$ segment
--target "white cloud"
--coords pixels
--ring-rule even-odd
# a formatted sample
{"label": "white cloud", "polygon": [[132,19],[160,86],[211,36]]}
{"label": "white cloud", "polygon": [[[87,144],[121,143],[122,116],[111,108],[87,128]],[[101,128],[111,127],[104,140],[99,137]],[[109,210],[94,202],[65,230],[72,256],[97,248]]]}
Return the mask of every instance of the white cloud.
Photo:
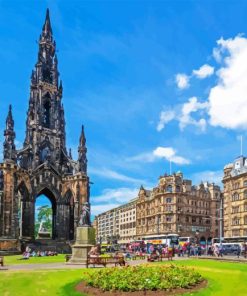
{"label": "white cloud", "polygon": [[127,161],[132,161],[149,162],[153,162],[159,159],[161,159],[163,158],[169,161],[171,161],[177,164],[183,165],[188,164],[191,162],[187,159],[183,157],[176,154],[177,153],[176,150],[171,147],[158,147],[151,152],[142,153],[133,157],[128,158]]}
{"label": "white cloud", "polygon": [[[91,199],[94,203],[97,202],[110,202],[112,203],[113,202],[117,204],[120,204],[128,202],[129,200],[134,198],[137,197],[138,191],[138,189],[136,188],[131,188],[121,187],[123,188],[111,189],[104,189],[102,194],[98,196],[92,197]],[[140,184],[138,187],[139,187],[142,185]]]}
{"label": "white cloud", "polygon": [[154,154],[152,153],[154,152],[145,152],[147,153],[143,153],[130,157],[127,158],[126,161],[131,162],[136,162],[134,161],[141,162],[154,162],[156,158]]}
{"label": "white cloud", "polygon": [[154,155],[158,158],[164,158],[168,160],[168,161],[172,161],[174,163],[182,165],[185,164],[189,164],[190,162],[189,160],[183,157],[176,155],[176,150],[171,147],[157,147],[153,152]]}
{"label": "white cloud", "polygon": [[194,74],[197,78],[202,79],[203,79],[210,76],[214,74],[214,67],[211,66],[207,64],[205,64],[202,66],[197,70],[193,70],[193,76]]}
{"label": "white cloud", "polygon": [[89,174],[90,174],[102,177],[107,179],[111,179],[120,181],[127,182],[135,184],[145,183],[145,181],[143,180],[130,177],[124,175],[112,170],[104,168],[94,169],[96,168],[89,168]]}
{"label": "white cloud", "polygon": [[189,79],[190,79],[188,75],[180,73],[178,73],[175,77],[176,83],[178,88],[181,89],[185,89],[189,87]]}
{"label": "white cloud", "polygon": [[193,182],[193,184],[197,185],[198,184],[202,182],[205,183],[205,182],[214,183],[220,186],[222,186],[223,171],[221,170],[215,171],[211,171],[207,170],[209,171],[196,172],[198,173],[192,174],[191,178]]}
{"label": "white cloud", "polygon": [[188,125],[194,125],[198,127],[203,131],[205,130],[206,126],[206,121],[204,118],[200,118],[199,120],[192,118],[191,113],[194,113],[200,111],[198,110],[203,110],[208,108],[208,104],[207,102],[199,103],[196,97],[191,97],[182,107],[181,114],[178,118],[180,129],[182,130]]}
{"label": "white cloud", "polygon": [[175,117],[176,116],[175,111],[171,110],[167,111],[162,111],[160,114],[160,118],[159,122],[157,126],[157,131],[161,131],[165,126],[168,122],[172,121]]}
{"label": "white cloud", "polygon": [[224,128],[236,129],[243,128],[241,129],[247,128],[247,61],[247,39],[241,36],[235,36],[237,37],[225,40],[222,38],[217,41],[218,47],[214,52],[218,52],[218,58],[220,53],[223,61],[223,65],[216,73],[219,79],[217,85],[210,89],[209,98],[209,108],[210,124],[214,126],[220,126]]}
{"label": "white cloud", "polygon": [[213,56],[215,60],[219,63],[222,61],[221,53],[219,48],[214,48],[213,51]]}
{"label": "white cloud", "polygon": [[[165,124],[173,120],[175,120],[179,122],[179,126],[182,131],[186,126],[190,125],[194,125],[202,131],[205,131],[207,123],[206,119],[202,117],[206,112],[208,108],[208,102],[199,102],[197,98],[195,97],[191,97],[187,102],[182,105],[177,106],[173,109],[175,110],[165,111],[161,111],[160,118],[156,128],[158,132],[165,128]],[[192,118],[192,113],[198,117],[198,112],[200,117],[196,120],[193,116]]]}
{"label": "white cloud", "polygon": [[120,188],[114,189],[110,188],[103,190],[102,194],[98,196],[92,196],[91,198],[91,202],[93,203],[91,206],[92,215],[97,215],[101,213],[119,206],[128,202],[132,199],[137,197],[139,189],[135,188],[130,188],[122,187],[124,188]]}

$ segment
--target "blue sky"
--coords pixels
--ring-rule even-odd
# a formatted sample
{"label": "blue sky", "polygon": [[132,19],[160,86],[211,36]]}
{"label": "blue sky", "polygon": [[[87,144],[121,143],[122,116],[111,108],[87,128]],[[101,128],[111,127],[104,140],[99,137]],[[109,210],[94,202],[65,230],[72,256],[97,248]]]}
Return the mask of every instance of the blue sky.
{"label": "blue sky", "polygon": [[72,148],[74,158],[76,158],[81,124],[85,124],[88,152],[88,172],[92,182],[91,194],[92,210],[95,214],[134,198],[140,185],[151,188],[157,184],[159,176],[169,171],[169,161],[172,160],[172,171],[181,170],[186,178],[191,178],[195,184],[208,180],[220,183],[223,167],[240,154],[240,145],[239,136],[243,135],[243,152],[247,150],[247,41],[246,36],[247,26],[245,14],[247,7],[246,1],[16,1],[0,1],[0,131],[2,135],[8,106],[12,102],[17,144],[19,148],[24,138],[26,114],[29,95],[30,75],[36,61],[38,48],[37,42],[44,20],[46,7],[49,7],[54,37],[57,43],[59,68],[64,88],[63,100],[65,107],[67,146]]}

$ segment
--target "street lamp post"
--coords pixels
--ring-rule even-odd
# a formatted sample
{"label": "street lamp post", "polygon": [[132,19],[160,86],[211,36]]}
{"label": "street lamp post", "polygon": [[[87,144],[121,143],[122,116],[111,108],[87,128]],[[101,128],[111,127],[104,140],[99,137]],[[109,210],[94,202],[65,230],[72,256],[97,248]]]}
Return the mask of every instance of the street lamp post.
{"label": "street lamp post", "polygon": [[220,215],[219,222],[220,220],[220,243],[222,242],[223,236],[223,199],[221,196],[220,203],[220,207],[219,211]]}

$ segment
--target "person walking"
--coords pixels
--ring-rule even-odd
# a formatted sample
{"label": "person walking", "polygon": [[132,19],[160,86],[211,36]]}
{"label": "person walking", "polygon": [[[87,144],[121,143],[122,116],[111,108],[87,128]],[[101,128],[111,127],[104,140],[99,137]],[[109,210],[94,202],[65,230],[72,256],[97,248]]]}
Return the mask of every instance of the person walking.
{"label": "person walking", "polygon": [[187,248],[187,256],[190,257],[191,247],[190,243],[188,243]]}
{"label": "person walking", "polygon": [[219,247],[218,257],[223,257],[223,247],[222,242]]}
{"label": "person walking", "polygon": [[237,251],[237,257],[239,258],[241,254],[241,248],[242,247],[238,246]]}

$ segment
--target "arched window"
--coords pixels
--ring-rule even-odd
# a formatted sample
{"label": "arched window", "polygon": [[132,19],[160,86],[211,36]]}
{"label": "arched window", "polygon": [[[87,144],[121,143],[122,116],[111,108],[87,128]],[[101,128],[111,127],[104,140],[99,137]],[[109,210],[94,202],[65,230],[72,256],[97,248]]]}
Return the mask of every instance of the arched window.
{"label": "arched window", "polygon": [[43,78],[45,82],[52,83],[52,76],[51,71],[49,67],[50,66],[44,66],[43,69]]}
{"label": "arched window", "polygon": [[240,223],[240,218],[238,217],[234,217],[232,220],[232,225],[239,225]]}
{"label": "arched window", "polygon": [[49,147],[45,147],[41,152],[41,158],[42,162],[46,162],[44,161],[49,160],[50,156],[50,151]]}
{"label": "arched window", "polygon": [[244,187],[247,187],[247,180],[244,180],[244,184],[243,182]]}
{"label": "arched window", "polygon": [[180,186],[177,185],[176,188],[176,192],[180,192]]}
{"label": "arched window", "polygon": [[167,193],[168,192],[172,192],[172,185],[168,185],[166,188]]}
{"label": "arched window", "polygon": [[44,120],[44,125],[46,128],[50,128],[50,112],[51,106],[49,101],[46,101],[44,104],[44,115],[43,122]]}
{"label": "arched window", "polygon": [[236,192],[235,192],[232,197],[232,201],[236,201],[239,200],[239,194]]}
{"label": "arched window", "polygon": [[247,190],[245,190],[244,193],[244,199],[247,199]]}

